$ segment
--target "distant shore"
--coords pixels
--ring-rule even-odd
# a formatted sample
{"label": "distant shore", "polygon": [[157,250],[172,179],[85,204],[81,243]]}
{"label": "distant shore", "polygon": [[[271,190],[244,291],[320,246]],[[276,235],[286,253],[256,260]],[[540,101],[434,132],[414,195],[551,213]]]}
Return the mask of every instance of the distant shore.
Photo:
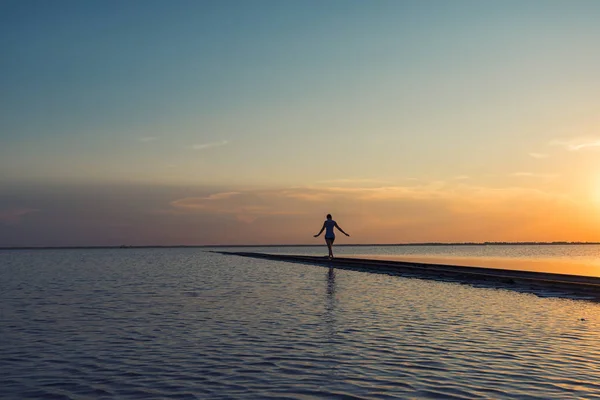
{"label": "distant shore", "polygon": [[[254,248],[259,247],[314,247],[321,246],[321,244],[279,244],[259,245],[255,244],[241,245],[224,245],[140,245],[96,246],[24,246],[0,247],[0,250],[39,250],[62,249],[141,249],[164,248],[235,248],[250,247]],[[530,245],[600,245],[600,242],[580,242],[554,241],[552,242],[424,242],[406,243],[384,244],[336,244],[336,247],[386,247],[409,246],[507,246]]]}

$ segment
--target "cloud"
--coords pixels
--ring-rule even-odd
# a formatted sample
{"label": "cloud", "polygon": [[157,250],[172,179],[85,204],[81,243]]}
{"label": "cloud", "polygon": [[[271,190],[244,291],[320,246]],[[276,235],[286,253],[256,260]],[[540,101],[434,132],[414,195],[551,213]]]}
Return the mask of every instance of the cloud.
{"label": "cloud", "polygon": [[[524,187],[510,187],[494,188],[470,184],[466,181],[449,180],[445,182],[407,182],[403,185],[379,187],[291,187],[243,189],[236,187],[198,186],[109,185],[100,187],[80,185],[26,188],[18,186],[0,188],[0,246],[58,245],[277,244],[322,244],[322,238],[313,239],[329,212],[352,237],[340,238],[342,243],[389,243],[431,241],[540,240],[595,240],[600,234],[600,217],[596,218],[591,204],[582,199],[574,200],[565,195]],[[44,210],[33,216],[34,210]]]}
{"label": "cloud", "polygon": [[577,151],[582,150],[587,148],[591,148],[600,147],[600,139],[596,138],[584,137],[586,138],[576,138],[568,140],[562,140],[558,139],[550,142],[550,145],[563,147],[567,150],[572,151]]}
{"label": "cloud", "polygon": [[157,137],[153,137],[147,136],[145,137],[140,137],[138,140],[141,142],[145,143],[155,141],[159,139]]}
{"label": "cloud", "polygon": [[0,210],[0,222],[7,224],[18,224],[23,216],[33,213],[40,211],[36,209],[26,208],[13,208],[11,209]]}
{"label": "cloud", "polygon": [[200,209],[205,208],[213,202],[220,200],[226,200],[241,194],[240,192],[223,192],[221,193],[212,194],[205,197],[190,197],[181,199],[171,202],[171,206],[172,205],[177,208],[186,208],[193,209],[197,208]]}
{"label": "cloud", "polygon": [[176,213],[183,213],[190,212],[194,213],[223,214],[234,216],[237,220],[248,223],[254,222],[259,217],[282,215],[299,215],[299,211],[285,205],[280,200],[286,196],[267,191],[247,191],[245,192],[224,192],[216,193],[203,197],[188,197],[172,201],[170,205]]}
{"label": "cloud", "polygon": [[546,154],[532,152],[528,154],[532,157],[534,158],[539,159],[550,157],[548,156],[550,155]]}
{"label": "cloud", "polygon": [[[465,229],[455,224],[472,223],[478,224],[487,218],[486,213],[492,215],[491,220],[497,220],[497,214],[506,215],[514,214],[522,218],[532,218],[537,215],[537,211],[545,208],[539,204],[567,204],[570,200],[564,196],[527,188],[511,187],[498,189],[456,183],[451,185],[443,182],[433,182],[429,184],[414,186],[391,186],[375,188],[365,187],[358,188],[340,187],[304,187],[267,190],[251,190],[231,192],[218,192],[202,197],[187,197],[172,201],[168,212],[175,214],[200,214],[229,216],[241,222],[256,223],[264,219],[294,220],[293,224],[300,226],[329,212],[334,214],[351,215],[358,225],[402,228],[405,224],[448,225],[447,230],[453,225],[459,230]],[[476,216],[475,221],[463,220],[464,216]],[[528,206],[532,208],[531,215],[524,211]],[[528,173],[519,173],[519,176],[533,176]]]}
{"label": "cloud", "polygon": [[511,175],[511,176],[522,177],[543,178],[549,179],[557,177],[559,175],[553,174],[544,174],[529,172],[516,172],[512,174]]}
{"label": "cloud", "polygon": [[284,197],[291,199],[296,199],[309,202],[322,202],[327,200],[332,195],[329,193],[314,191],[306,191],[286,190],[282,190],[280,194]]}
{"label": "cloud", "polygon": [[329,184],[340,185],[356,185],[361,184],[365,185],[372,184],[376,185],[379,184],[388,184],[391,182],[387,180],[376,179],[372,178],[340,178],[338,179],[321,180],[316,182],[318,184],[326,184],[331,185]]}
{"label": "cloud", "polygon": [[226,141],[215,142],[200,144],[195,144],[191,147],[195,150],[204,150],[210,148],[225,146],[225,145],[229,144],[229,141],[225,140]]}

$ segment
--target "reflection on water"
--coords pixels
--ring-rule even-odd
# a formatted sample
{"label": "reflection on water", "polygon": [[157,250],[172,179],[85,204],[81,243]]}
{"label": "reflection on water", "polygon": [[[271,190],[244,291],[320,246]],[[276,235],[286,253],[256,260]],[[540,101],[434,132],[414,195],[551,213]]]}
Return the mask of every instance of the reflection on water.
{"label": "reflection on water", "polygon": [[[335,251],[338,257],[354,257],[412,261],[507,269],[600,277],[600,245],[432,245],[411,245],[407,246],[338,246]],[[323,255],[324,246],[309,246],[307,247],[280,247],[250,248],[246,251],[273,253],[315,255]]]}
{"label": "reflection on water", "polygon": [[328,336],[332,339],[334,339],[335,333],[335,304],[336,300],[335,295],[335,268],[329,267],[327,274],[327,282],[325,304],[326,304],[324,320],[326,324]]}
{"label": "reflection on water", "polygon": [[335,294],[335,270],[333,267],[329,267],[327,275],[327,289],[328,299],[333,299],[333,295]]}
{"label": "reflection on water", "polygon": [[403,261],[425,263],[467,266],[514,270],[563,274],[600,277],[600,266],[596,259],[587,263],[580,261],[572,261],[563,258],[553,259],[536,259],[520,258],[498,257],[494,258],[490,257],[441,257],[437,256],[391,255],[381,255],[364,254],[348,256],[354,258],[364,258],[397,261]]}
{"label": "reflection on water", "polygon": [[327,272],[325,299],[325,311],[323,316],[324,332],[325,336],[323,346],[323,356],[329,363],[326,374],[330,375],[329,376],[328,380],[332,383],[336,382],[339,376],[337,372],[339,364],[338,355],[338,347],[337,345],[338,337],[336,316],[335,279],[335,269],[330,267]]}
{"label": "reflection on water", "polygon": [[220,255],[192,249],[128,249],[124,250],[74,250],[19,252],[0,252],[0,397],[19,399],[38,398],[86,399],[103,398],[217,399],[334,398],[380,399],[398,398],[484,398],[503,399],[526,398],[556,399],[597,397],[600,390],[600,303],[541,297],[517,292],[308,265]]}

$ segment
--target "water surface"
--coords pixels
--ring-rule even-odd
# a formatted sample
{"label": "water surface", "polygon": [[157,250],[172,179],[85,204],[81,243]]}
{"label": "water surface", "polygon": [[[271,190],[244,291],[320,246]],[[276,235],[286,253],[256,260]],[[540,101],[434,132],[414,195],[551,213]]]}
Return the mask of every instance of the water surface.
{"label": "water surface", "polygon": [[543,399],[600,398],[600,305],[592,302],[542,297],[510,291],[352,271],[215,254],[196,249],[117,249],[107,250],[0,251],[1,296],[0,333],[0,385],[3,398],[125,399],[166,398],[188,399],[351,398],[380,399],[389,398],[538,398]]}
{"label": "water surface", "polygon": [[[525,271],[542,272],[600,277],[600,245],[414,245],[409,246],[335,246],[335,255],[342,257],[350,257],[431,263],[517,270]],[[293,254],[320,255],[327,254],[326,246],[297,247],[265,248],[265,252]]]}

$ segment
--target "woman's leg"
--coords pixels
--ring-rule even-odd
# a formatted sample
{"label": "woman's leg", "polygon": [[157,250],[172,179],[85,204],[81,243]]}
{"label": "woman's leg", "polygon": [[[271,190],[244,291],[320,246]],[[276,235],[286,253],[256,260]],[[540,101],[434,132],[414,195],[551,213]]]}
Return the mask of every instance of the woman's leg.
{"label": "woman's leg", "polygon": [[330,258],[333,258],[333,254],[332,247],[334,240],[334,239],[327,238],[325,239],[328,247],[329,255]]}

